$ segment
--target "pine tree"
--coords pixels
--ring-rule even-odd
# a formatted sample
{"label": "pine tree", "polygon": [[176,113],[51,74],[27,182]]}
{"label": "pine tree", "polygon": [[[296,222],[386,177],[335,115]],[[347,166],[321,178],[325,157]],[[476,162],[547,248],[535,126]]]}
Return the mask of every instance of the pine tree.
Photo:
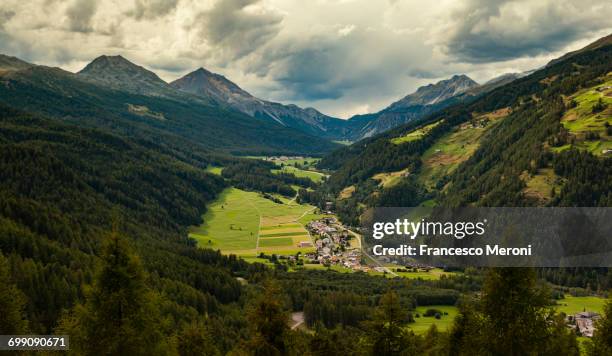
{"label": "pine tree", "polygon": [[184,356],[190,356],[203,355],[212,356],[221,355],[220,351],[217,348],[209,331],[209,327],[202,323],[192,323],[185,326],[177,337],[178,351],[179,355]]}
{"label": "pine tree", "polygon": [[403,309],[400,304],[399,296],[393,291],[387,291],[381,298],[372,320],[364,323],[367,333],[367,343],[368,353],[372,355],[381,355],[381,356],[416,353],[417,349],[415,336],[405,328],[406,320],[406,313]]}
{"label": "pine tree", "polygon": [[0,251],[0,335],[9,335],[22,334],[26,333],[28,325],[27,321],[24,317],[25,298],[21,291],[16,286],[11,279],[8,261]]}
{"label": "pine tree", "polygon": [[587,343],[587,354],[590,356],[601,356],[612,355],[612,300],[608,300],[604,307],[604,314],[601,319],[597,322],[595,331],[593,337],[589,343]]}
{"label": "pine tree", "polygon": [[82,305],[77,305],[71,313],[63,317],[57,332],[71,335],[71,352],[81,355],[140,355],[167,354],[169,350],[166,339],[161,329],[163,323],[157,308],[158,300],[145,284],[146,276],[144,270],[138,258],[132,254],[125,241],[114,231],[104,246],[102,256],[102,265],[95,277],[93,284],[86,293],[86,302]]}
{"label": "pine tree", "polygon": [[528,268],[492,268],[488,274],[483,289],[482,307],[485,319],[485,348],[494,355],[521,355],[540,354],[549,337],[547,318],[549,312],[548,306],[548,299],[543,290],[537,288],[535,270]]}
{"label": "pine tree", "polygon": [[257,356],[265,356],[280,355],[284,354],[286,349],[285,340],[286,334],[289,330],[287,323],[288,319],[288,315],[283,306],[282,298],[282,294],[278,285],[270,281],[264,282],[264,293],[260,295],[248,311],[247,318],[251,327],[251,337],[246,346],[246,351],[250,354]]}

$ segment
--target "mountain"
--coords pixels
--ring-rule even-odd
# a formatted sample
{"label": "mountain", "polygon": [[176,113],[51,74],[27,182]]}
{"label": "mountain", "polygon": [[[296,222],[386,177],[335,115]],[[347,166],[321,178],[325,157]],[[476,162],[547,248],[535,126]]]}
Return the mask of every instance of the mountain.
{"label": "mountain", "polygon": [[559,58],[553,60],[548,63],[547,66],[554,65],[554,64],[584,52],[593,50],[611,45],[612,45],[612,34],[611,34],[597,40],[582,48],[578,50],[570,52],[565,54]]}
{"label": "mountain", "polygon": [[418,88],[416,92],[410,94],[399,100],[377,113],[355,116],[348,120],[349,129],[348,138],[353,141],[373,136],[380,133],[414,120],[421,118],[428,114],[448,106],[454,103],[453,99],[460,95],[465,93],[474,88],[478,87],[478,84],[466,75],[456,75],[449,79],[444,80]]}
{"label": "mountain", "polygon": [[286,105],[260,99],[247,92],[234,83],[223,76],[209,71],[204,68],[200,68],[170,83],[173,88],[205,98],[218,104],[227,106],[250,116],[271,121],[287,127],[294,128],[306,133],[333,139],[342,139],[342,128],[346,125],[345,121],[325,115],[312,108],[301,108],[295,105]]}
{"label": "mountain", "polygon": [[383,133],[340,149],[323,158],[318,165],[321,169],[334,170],[321,194],[322,201],[335,195],[339,215],[345,221],[356,225],[363,206],[416,206],[421,204],[455,206],[610,206],[612,202],[612,160],[610,156],[612,112],[612,43],[602,45],[600,41],[574,54],[527,75],[506,75],[482,86],[496,87],[469,100],[456,100],[455,104]]}
{"label": "mountain", "polygon": [[337,146],[325,139],[313,136],[292,128],[250,117],[229,108],[221,107],[200,97],[174,89],[153,73],[119,56],[102,56],[95,59],[77,74],[50,67],[29,65],[24,62],[3,57],[3,62],[11,63],[13,70],[0,72],[0,103],[31,112],[40,113],[87,127],[111,128],[118,134],[129,134],[143,140],[160,140],[180,146],[198,145],[211,151],[242,154],[256,154],[277,153],[318,155]]}
{"label": "mountain", "polygon": [[0,54],[0,73],[19,70],[26,69],[33,66],[33,64],[28,63],[17,58]]}
{"label": "mountain", "polygon": [[389,106],[385,111],[399,111],[403,109],[419,105],[433,105],[444,101],[478,86],[478,84],[466,75],[454,75],[452,78],[418,88],[416,92],[405,97]]}

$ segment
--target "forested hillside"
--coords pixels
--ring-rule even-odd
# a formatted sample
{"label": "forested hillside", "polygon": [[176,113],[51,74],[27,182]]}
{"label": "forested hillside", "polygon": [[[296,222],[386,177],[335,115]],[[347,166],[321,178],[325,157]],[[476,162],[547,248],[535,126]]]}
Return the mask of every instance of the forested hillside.
{"label": "forested hillside", "polygon": [[[357,224],[358,204],[393,206],[417,205],[422,203],[461,206],[472,204],[491,206],[555,205],[574,206],[610,206],[612,194],[611,168],[612,162],[609,149],[611,117],[609,107],[611,100],[608,92],[612,59],[612,45],[580,53],[497,89],[470,104],[458,104],[426,118],[334,152],[321,160],[318,167],[336,170],[331,176],[321,196],[309,198],[322,200],[335,199],[346,220]],[[347,186],[354,193],[337,198]],[[384,178],[402,175],[391,184]]]}
{"label": "forested hillside", "polygon": [[[157,82],[151,79],[153,74],[124,60],[121,66],[107,68],[104,76],[98,72],[75,75],[57,68],[30,65],[25,68],[7,64],[0,68],[0,102],[8,106],[38,113],[84,126],[110,130],[120,135],[128,135],[134,139],[153,140],[169,145],[187,147],[195,145],[220,152],[240,154],[304,154],[319,155],[338,146],[328,141],[288,128],[208,103],[189,94],[177,91],[157,78]],[[97,73],[102,79],[92,80]],[[10,63],[18,61],[13,58]]]}

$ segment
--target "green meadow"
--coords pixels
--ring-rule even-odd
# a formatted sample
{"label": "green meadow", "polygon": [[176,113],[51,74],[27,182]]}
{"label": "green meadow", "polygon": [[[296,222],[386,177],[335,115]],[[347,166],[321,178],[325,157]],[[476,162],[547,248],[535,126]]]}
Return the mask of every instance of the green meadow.
{"label": "green meadow", "polygon": [[[588,151],[596,155],[601,155],[606,150],[612,149],[612,138],[606,133],[606,124],[612,125],[612,89],[608,89],[612,86],[612,80],[610,75],[604,83],[594,87],[582,90],[568,98],[577,104],[576,106],[566,111],[561,121],[564,127],[573,135],[575,140],[573,146],[580,149]],[[605,110],[593,113],[593,108],[600,100],[608,106]],[[555,152],[561,152],[570,148],[573,144],[568,144],[558,147],[553,147],[551,150]],[[598,135],[598,138],[587,138],[586,133],[594,133]]]}
{"label": "green meadow", "polygon": [[317,216],[309,213],[315,208],[306,204],[300,205],[294,201],[285,199],[282,205],[265,198],[259,193],[246,191],[234,188],[228,188],[222,192],[216,201],[209,205],[207,211],[203,216],[203,224],[190,229],[189,236],[195,239],[199,246],[218,249],[227,254],[232,253],[237,255],[254,257],[261,253],[293,254],[299,252],[310,252],[312,248],[297,246],[300,241],[310,241],[310,236],[303,226]]}
{"label": "green meadow", "polygon": [[554,306],[555,310],[559,312],[563,312],[568,315],[572,315],[580,312],[587,311],[591,311],[596,312],[602,314],[606,300],[606,299],[594,296],[579,297],[575,297],[568,295],[564,298],[557,301],[557,305]]}
{"label": "green meadow", "polygon": [[395,144],[400,144],[415,141],[421,138],[432,129],[441,123],[443,121],[437,121],[437,122],[427,125],[410,132],[403,136],[391,139],[391,142]]}
{"label": "green meadow", "polygon": [[[412,312],[415,322],[408,324],[408,327],[417,334],[424,334],[431,326],[435,324],[439,331],[446,331],[451,327],[458,312],[458,308],[454,306],[440,305],[435,305],[431,306],[419,306]],[[428,317],[423,316],[427,309],[436,309],[442,312],[440,319],[436,319],[434,316]],[[416,317],[417,312],[421,317]],[[443,314],[447,312],[447,316]]]}

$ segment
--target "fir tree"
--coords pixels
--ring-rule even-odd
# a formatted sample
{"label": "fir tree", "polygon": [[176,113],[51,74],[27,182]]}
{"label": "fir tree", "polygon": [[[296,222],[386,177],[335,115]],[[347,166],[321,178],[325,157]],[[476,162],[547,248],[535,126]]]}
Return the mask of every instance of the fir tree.
{"label": "fir tree", "polygon": [[157,297],[147,288],[145,272],[138,258],[132,254],[125,241],[114,231],[106,243],[101,257],[102,264],[91,287],[86,293],[86,302],[82,305],[77,305],[72,312],[62,319],[58,332],[71,335],[71,352],[82,355],[140,355],[167,354],[169,350],[166,338],[162,332],[162,321],[157,307],[158,303]]}
{"label": "fir tree", "polygon": [[284,308],[282,294],[278,285],[273,282],[267,281],[264,284],[264,293],[258,297],[248,311],[247,318],[252,329],[251,336],[246,345],[246,352],[258,356],[264,356],[281,355],[286,352],[285,337],[289,329],[287,325],[288,315]]}
{"label": "fir tree", "polygon": [[416,353],[417,349],[416,344],[416,339],[412,333],[408,331],[405,326],[406,322],[405,312],[401,306],[399,297],[394,291],[387,291],[381,298],[372,320],[364,323],[367,333],[367,342],[368,354],[385,356],[388,355],[411,354]]}
{"label": "fir tree", "polygon": [[0,335],[22,334],[26,333],[28,326],[27,320],[24,318],[25,298],[21,291],[16,286],[11,279],[8,261],[0,251]]}
{"label": "fir tree", "polygon": [[493,268],[488,273],[483,290],[482,307],[486,323],[485,332],[485,347],[493,355],[518,355],[541,354],[541,348],[548,341],[549,337],[547,318],[549,312],[548,306],[548,299],[543,290],[537,288],[535,270],[526,268]]}

